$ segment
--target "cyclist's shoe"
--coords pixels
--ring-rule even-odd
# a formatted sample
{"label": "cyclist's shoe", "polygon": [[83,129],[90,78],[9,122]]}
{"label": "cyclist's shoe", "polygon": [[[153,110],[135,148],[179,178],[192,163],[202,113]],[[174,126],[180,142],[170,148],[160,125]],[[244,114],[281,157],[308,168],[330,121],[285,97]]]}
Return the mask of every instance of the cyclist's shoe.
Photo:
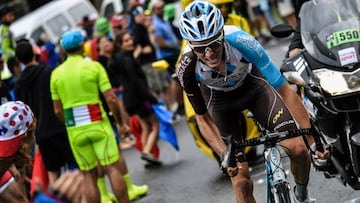
{"label": "cyclist's shoe", "polygon": [[138,198],[146,195],[148,191],[148,189],[149,189],[147,185],[143,185],[139,186],[135,185],[132,185],[131,188],[128,188],[128,192],[129,200],[132,201]]}
{"label": "cyclist's shoe", "polygon": [[296,203],[315,203],[316,201],[316,199],[309,197],[309,194],[307,194],[307,197],[303,200],[298,200],[295,194],[295,190],[296,186],[294,186],[292,192],[293,202]]}

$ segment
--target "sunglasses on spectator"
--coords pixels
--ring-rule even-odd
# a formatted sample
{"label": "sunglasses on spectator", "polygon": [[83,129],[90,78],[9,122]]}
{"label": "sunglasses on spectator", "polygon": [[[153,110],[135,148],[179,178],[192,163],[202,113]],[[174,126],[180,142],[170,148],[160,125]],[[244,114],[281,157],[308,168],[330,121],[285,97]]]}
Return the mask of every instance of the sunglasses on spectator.
{"label": "sunglasses on spectator", "polygon": [[188,43],[190,47],[194,52],[204,54],[205,54],[207,50],[208,52],[209,50],[214,51],[218,49],[218,48],[222,46],[223,42],[223,32],[221,32],[221,34],[215,39],[205,44],[201,44],[195,45],[190,43],[190,42]]}

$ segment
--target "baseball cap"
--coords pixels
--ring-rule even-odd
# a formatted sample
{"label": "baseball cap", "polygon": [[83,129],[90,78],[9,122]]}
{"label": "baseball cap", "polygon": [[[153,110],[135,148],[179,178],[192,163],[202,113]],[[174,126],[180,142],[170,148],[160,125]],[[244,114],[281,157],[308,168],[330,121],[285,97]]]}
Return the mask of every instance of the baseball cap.
{"label": "baseball cap", "polygon": [[66,32],[61,36],[60,43],[62,47],[66,50],[74,49],[74,48],[78,47],[82,44],[84,39],[84,35],[78,30],[74,30],[76,31],[70,31]]}
{"label": "baseball cap", "polygon": [[112,16],[109,22],[110,23],[112,27],[117,27],[122,25],[123,21],[125,21],[126,20],[124,16],[120,15],[116,15]]}
{"label": "baseball cap", "polygon": [[111,30],[111,26],[107,19],[104,17],[100,18],[95,22],[96,33],[97,31],[98,36],[102,36],[106,34]]}
{"label": "baseball cap", "polygon": [[175,17],[175,8],[173,3],[169,3],[165,5],[164,8],[164,18],[167,20],[171,19]]}
{"label": "baseball cap", "polygon": [[8,157],[12,156],[17,152],[20,147],[23,136],[31,125],[34,119],[33,116],[34,116],[29,106],[20,101],[12,101],[4,103],[0,107],[0,157]]}

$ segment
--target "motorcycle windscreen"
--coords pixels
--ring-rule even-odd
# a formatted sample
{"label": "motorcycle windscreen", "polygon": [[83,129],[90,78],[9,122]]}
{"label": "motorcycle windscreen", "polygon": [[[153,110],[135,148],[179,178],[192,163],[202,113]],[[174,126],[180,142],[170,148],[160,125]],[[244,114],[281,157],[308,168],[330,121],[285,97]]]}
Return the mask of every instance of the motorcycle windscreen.
{"label": "motorcycle windscreen", "polygon": [[351,66],[359,62],[360,58],[359,52],[360,38],[360,0],[315,0],[304,3],[300,11],[299,17],[301,18],[301,33],[302,41],[306,50],[310,53],[310,55],[319,61],[328,65],[338,67]]}

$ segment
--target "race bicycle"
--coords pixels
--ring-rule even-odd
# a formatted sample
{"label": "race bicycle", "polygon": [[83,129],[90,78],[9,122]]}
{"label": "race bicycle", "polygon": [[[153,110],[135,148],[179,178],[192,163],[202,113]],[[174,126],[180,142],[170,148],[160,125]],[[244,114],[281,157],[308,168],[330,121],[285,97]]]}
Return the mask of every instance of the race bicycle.
{"label": "race bicycle", "polygon": [[248,139],[241,141],[237,141],[232,138],[232,136],[229,136],[227,153],[229,153],[223,161],[223,167],[227,168],[230,163],[232,149],[237,153],[241,152],[241,150],[235,150],[238,149],[242,149],[247,146],[251,146],[264,145],[263,157],[265,161],[266,177],[266,203],[290,203],[292,202],[290,194],[291,188],[289,183],[287,180],[287,175],[285,170],[283,166],[283,157],[281,154],[281,145],[278,143],[284,140],[292,138],[299,136],[303,136],[311,134],[311,129],[296,129],[287,131],[279,132],[270,132],[265,129],[259,125],[261,133],[261,136],[259,137]]}

